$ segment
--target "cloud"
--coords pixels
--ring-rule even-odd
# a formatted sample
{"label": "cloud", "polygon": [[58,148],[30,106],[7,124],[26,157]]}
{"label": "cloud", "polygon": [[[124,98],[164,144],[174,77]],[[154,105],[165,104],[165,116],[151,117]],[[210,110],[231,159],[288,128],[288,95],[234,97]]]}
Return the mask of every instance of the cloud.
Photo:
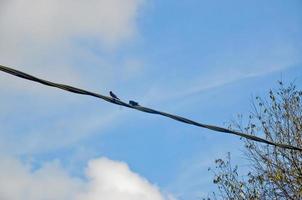
{"label": "cloud", "polygon": [[[114,50],[126,41],[134,39],[137,34],[137,19],[144,0],[25,0],[0,0],[0,64],[11,66],[25,72],[51,81],[68,84],[106,94],[116,82],[115,75],[120,68],[128,75],[139,74],[139,62],[134,69],[128,67],[127,59],[124,64],[110,57],[115,54]],[[0,106],[0,120],[5,126],[0,134],[0,149],[17,153],[39,152],[59,148],[78,142],[82,138],[89,136],[93,133],[102,131],[104,126],[110,123],[118,114],[111,114],[105,106],[99,111],[89,102],[81,103],[89,98],[71,94],[17,78],[0,72],[0,90],[3,95],[0,100],[0,104],[6,106]],[[15,140],[23,145],[16,145]],[[87,114],[82,110],[90,110]],[[104,48],[107,52],[102,54]],[[93,50],[100,49],[97,53]]]}
{"label": "cloud", "polygon": [[[235,54],[227,58],[216,61],[209,64],[213,68],[209,72],[197,74],[190,80],[186,80],[186,82],[176,82],[175,85],[163,87],[161,86],[165,84],[157,85],[149,90],[146,95],[145,100],[152,99],[152,102],[162,102],[191,97],[202,92],[221,87],[231,83],[238,82],[250,78],[265,76],[278,72],[281,72],[290,68],[301,62],[296,49],[285,46],[283,50],[277,49],[277,48],[266,54],[258,55],[254,52],[250,53],[255,57],[237,59],[236,56],[242,53]],[[176,84],[177,90],[170,88],[173,87],[174,89]],[[241,57],[247,57],[245,53]],[[165,94],[164,96],[158,94]]]}
{"label": "cloud", "polygon": [[145,179],[134,173],[130,171],[128,166],[124,163],[120,162],[112,161],[106,158],[100,158],[102,159],[94,160],[90,161],[89,165],[86,173],[90,180],[88,188],[86,192],[82,194],[80,194],[78,200],[97,200],[101,197],[108,200],[116,200],[120,199],[127,200],[142,200],[140,199],[149,200],[163,200],[164,198],[160,193],[157,187],[153,186]]}
{"label": "cloud", "polygon": [[31,172],[30,166],[12,158],[3,158],[2,156],[0,166],[0,199],[7,200],[40,200],[61,199],[63,200],[74,199],[74,193],[82,188],[82,181],[78,179],[70,177],[60,166],[58,162],[54,162],[48,163],[39,169]]}
{"label": "cloud", "polygon": [[[83,76],[83,68],[88,65],[94,65],[99,66],[107,62],[105,57],[101,55],[97,55],[97,61],[91,62],[91,55],[88,55],[92,48],[111,50],[116,48],[125,41],[133,38],[137,33],[137,19],[143,0],[90,0],[88,1],[78,0],[3,0],[0,3],[0,56],[1,64],[16,66],[17,68],[39,76],[47,74],[47,78],[56,81],[60,81],[64,80],[66,83],[82,85]],[[13,83],[7,84],[8,81],[6,77],[0,78],[0,85],[7,85],[12,88],[21,90],[24,87],[22,83]],[[109,72],[105,73],[98,73],[103,77],[98,77],[106,80]],[[110,67],[105,71],[111,71]]]}
{"label": "cloud", "polygon": [[168,199],[172,200],[173,197],[166,197],[160,192],[158,188],[139,175],[131,171],[126,163],[111,160],[107,158],[103,158],[95,159],[90,161],[86,170],[87,181],[85,180],[70,176],[60,165],[57,161],[50,162],[45,164],[36,170],[32,170],[31,164],[23,163],[16,159],[2,157],[0,165],[0,199],[19,200],[46,200],[50,199],[71,200],[99,200],[100,198],[108,200],[116,200],[120,199],[127,200],[161,200]]}
{"label": "cloud", "polygon": [[59,43],[63,40],[76,38],[91,37],[102,42],[114,44],[132,36],[136,30],[135,21],[139,7],[142,2],[141,0],[89,0],[91,1],[73,0],[12,0],[8,1],[1,1],[0,4],[2,9],[0,16],[0,24],[2,28],[1,35],[5,39],[18,39],[9,42],[17,44],[26,43],[28,40],[38,42],[50,43],[54,42]]}
{"label": "cloud", "polygon": [[[117,120],[120,116],[120,112],[106,112],[105,117],[100,114],[89,116],[89,113],[85,113],[85,116],[77,115],[73,117],[59,116],[48,123],[44,123],[44,119],[38,121],[39,116],[32,117],[33,122],[30,124],[37,124],[29,127],[23,124],[15,123],[27,130],[21,135],[17,129],[17,131],[7,126],[3,127],[3,131],[0,135],[0,149],[3,153],[5,151],[17,155],[40,154],[65,147],[69,147],[87,137],[91,137],[95,134],[99,134],[106,130],[114,120]],[[52,114],[46,115],[51,118]],[[13,122],[8,125],[13,126]],[[0,114],[0,121],[2,116]],[[18,140],[18,143],[14,142]]]}

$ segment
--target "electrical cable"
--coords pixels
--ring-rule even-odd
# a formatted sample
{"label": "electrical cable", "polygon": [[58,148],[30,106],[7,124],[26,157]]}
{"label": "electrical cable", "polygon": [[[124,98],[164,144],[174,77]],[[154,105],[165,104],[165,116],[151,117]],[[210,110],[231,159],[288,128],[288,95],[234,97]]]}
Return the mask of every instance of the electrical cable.
{"label": "electrical cable", "polygon": [[302,148],[297,147],[286,144],[272,142],[263,138],[237,131],[217,126],[200,123],[180,116],[160,111],[146,107],[138,105],[132,105],[118,99],[96,93],[75,87],[63,84],[61,84],[41,79],[31,75],[15,69],[5,66],[0,65],[0,71],[31,81],[37,82],[44,85],[57,88],[74,93],[84,95],[92,96],[97,98],[102,99],[108,102],[140,111],[142,112],[164,116],[184,123],[199,127],[204,128],[218,132],[221,132],[235,135],[251,140],[258,142],[263,143],[277,147],[294,150],[302,151]]}

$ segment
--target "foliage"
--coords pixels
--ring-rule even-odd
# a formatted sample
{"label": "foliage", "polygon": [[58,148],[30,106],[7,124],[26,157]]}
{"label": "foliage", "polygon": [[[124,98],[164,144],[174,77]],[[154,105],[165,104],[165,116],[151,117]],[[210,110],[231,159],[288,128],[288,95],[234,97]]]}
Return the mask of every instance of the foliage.
{"label": "foliage", "polygon": [[[273,146],[260,144],[249,140],[245,140],[245,156],[250,165],[250,169],[245,178],[239,177],[237,166],[233,167],[231,164],[231,157],[229,153],[226,160],[218,159],[215,161],[217,169],[213,171],[215,175],[213,182],[218,186],[219,194],[214,194],[214,198],[244,200],[248,199],[257,200],[286,199],[293,200],[302,199],[302,152],[275,147]],[[282,82],[279,82],[279,89],[275,91],[269,90],[269,99],[263,99],[258,96],[252,104],[253,109],[245,126],[239,120],[230,127],[239,129],[253,135],[260,133],[267,139],[279,143],[288,144],[302,148],[302,91],[297,90],[295,85],[284,86]]]}

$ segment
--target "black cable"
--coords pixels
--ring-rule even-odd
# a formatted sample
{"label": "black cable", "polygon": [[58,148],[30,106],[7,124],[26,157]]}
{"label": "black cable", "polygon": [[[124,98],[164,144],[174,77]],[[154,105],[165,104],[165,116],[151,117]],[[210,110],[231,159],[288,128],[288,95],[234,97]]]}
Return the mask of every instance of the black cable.
{"label": "black cable", "polygon": [[67,85],[56,83],[41,79],[36,77],[14,69],[4,66],[0,65],[0,70],[7,73],[21,78],[40,83],[41,84],[57,88],[68,91],[74,93],[91,96],[102,99],[108,102],[126,107],[138,110],[147,113],[161,115],[181,122],[200,127],[208,129],[219,132],[227,133],[236,135],[247,139],[266,144],[271,145],[282,148],[295,150],[302,151],[302,148],[297,147],[286,144],[278,143],[273,142],[256,136],[225,128],[212,125],[203,124],[183,117],[159,111],[149,108],[138,105],[132,105],[124,102],[118,99],[103,95],[92,92],[82,89]]}

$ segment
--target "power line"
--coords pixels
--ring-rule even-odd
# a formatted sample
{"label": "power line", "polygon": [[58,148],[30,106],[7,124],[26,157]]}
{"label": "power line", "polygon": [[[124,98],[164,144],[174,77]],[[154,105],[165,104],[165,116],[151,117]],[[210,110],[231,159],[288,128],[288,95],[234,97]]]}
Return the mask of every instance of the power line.
{"label": "power line", "polygon": [[256,136],[237,131],[228,129],[221,127],[201,123],[179,116],[160,111],[155,110],[150,108],[131,103],[131,105],[117,98],[115,98],[88,91],[86,90],[71,86],[57,83],[41,79],[31,75],[15,69],[5,66],[0,65],[0,70],[4,72],[21,78],[40,83],[41,84],[57,88],[68,91],[74,93],[91,96],[104,100],[108,102],[133,109],[143,112],[153,114],[161,115],[181,122],[200,127],[208,129],[215,131],[220,132],[236,135],[244,138],[258,142],[263,143],[274,146],[287,149],[302,151],[302,148],[297,147],[286,144],[278,143],[273,142]]}

